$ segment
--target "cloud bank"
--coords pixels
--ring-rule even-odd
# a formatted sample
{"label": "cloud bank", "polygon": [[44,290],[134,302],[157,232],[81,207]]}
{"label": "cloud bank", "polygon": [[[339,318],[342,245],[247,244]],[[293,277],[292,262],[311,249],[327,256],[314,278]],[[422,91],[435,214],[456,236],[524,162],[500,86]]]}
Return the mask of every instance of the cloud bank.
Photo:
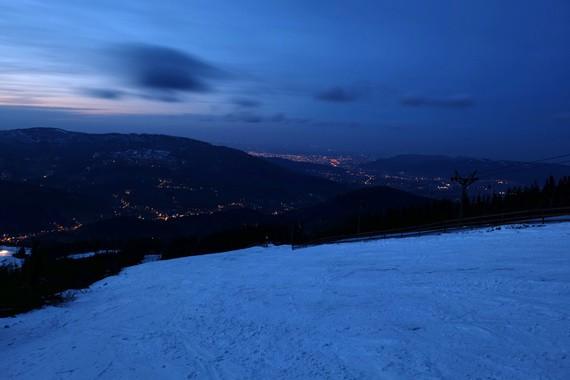
{"label": "cloud bank", "polygon": [[441,97],[419,96],[406,96],[401,99],[401,104],[408,107],[430,107],[453,108],[464,108],[473,106],[474,102],[471,96],[466,94],[459,94],[455,95]]}

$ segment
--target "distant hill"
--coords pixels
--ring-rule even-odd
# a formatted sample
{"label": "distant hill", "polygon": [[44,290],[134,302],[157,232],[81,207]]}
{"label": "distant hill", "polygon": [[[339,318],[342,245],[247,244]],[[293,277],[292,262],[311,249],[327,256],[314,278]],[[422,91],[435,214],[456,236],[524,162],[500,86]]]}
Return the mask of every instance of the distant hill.
{"label": "distant hill", "polygon": [[266,158],[271,162],[288,169],[296,172],[329,179],[339,183],[343,183],[355,188],[365,186],[387,186],[424,196],[439,198],[457,198],[459,194],[459,188],[450,182],[450,178],[456,169],[462,174],[468,174],[477,170],[480,180],[472,189],[473,194],[489,194],[503,191],[511,187],[529,185],[536,181],[542,185],[549,175],[558,178],[570,175],[570,165],[534,162],[536,163],[482,159],[465,157],[432,156],[427,155],[401,155],[393,157],[381,159],[365,163],[358,166],[340,167],[304,162],[296,162],[281,158]]}
{"label": "distant hill", "polygon": [[424,155],[400,155],[394,157],[376,160],[362,165],[362,168],[375,174],[402,175],[437,178],[437,177],[449,179],[456,169],[461,173],[468,173],[477,171],[482,179],[488,179],[501,178],[522,184],[529,184],[535,181],[543,181],[550,175],[557,177],[570,175],[570,165],[543,163],[525,163],[527,162],[482,159],[463,157],[433,156]]}
{"label": "distant hill", "polygon": [[357,185],[357,180],[352,176],[348,174],[344,168],[336,167],[329,165],[319,164],[315,163],[294,161],[278,157],[267,157],[266,160],[272,163],[292,171],[309,175],[328,179],[332,181],[354,185]]}
{"label": "distant hill", "polygon": [[247,209],[237,209],[208,214],[171,219],[166,221],[156,220],[143,220],[132,217],[120,217],[107,219],[84,225],[77,230],[50,234],[44,237],[48,240],[63,242],[84,241],[93,241],[113,243],[122,242],[134,239],[154,238],[169,241],[173,239],[184,238],[202,239],[225,233],[230,233],[248,228],[268,232],[275,243],[291,237],[291,228],[302,227],[303,231],[310,234],[321,233],[332,230],[340,230],[352,233],[357,219],[383,219],[389,211],[397,210],[430,204],[434,200],[386,187],[370,187],[344,193],[312,206],[295,210],[279,215],[269,215]]}
{"label": "distant hill", "polygon": [[246,209],[236,209],[215,213],[184,217],[165,221],[161,220],[143,220],[132,217],[119,217],[102,220],[88,224],[76,230],[46,235],[47,240],[70,241],[92,241],[115,242],[149,238],[170,239],[193,237],[204,237],[228,231],[232,231],[249,226],[256,226],[269,223],[273,220],[273,216]]}
{"label": "distant hill", "polygon": [[79,220],[94,219],[99,215],[110,214],[110,206],[92,197],[69,193],[63,190],[51,189],[23,183],[0,181],[0,234],[56,230],[59,225],[75,225]]}
{"label": "distant hill", "polygon": [[407,192],[384,186],[375,186],[352,191],[342,194],[317,205],[293,212],[289,216],[292,222],[300,223],[305,231],[312,233],[329,229],[337,229],[346,231],[346,222],[351,223],[354,227],[356,233],[358,218],[383,218],[389,210],[396,210],[426,205],[432,202],[432,199],[412,194]]}
{"label": "distant hill", "polygon": [[[212,145],[192,139],[159,135],[133,134],[91,134],[71,132],[57,129],[35,128],[16,130],[0,131],[0,180],[63,191],[96,200],[97,204],[108,205],[115,216],[167,217],[173,215],[192,215],[235,208],[248,208],[268,213],[307,206],[327,199],[345,190],[346,186],[323,179],[301,174],[247,154],[238,150]],[[70,206],[67,211],[71,212],[76,207]],[[85,219],[83,214],[77,216]]]}

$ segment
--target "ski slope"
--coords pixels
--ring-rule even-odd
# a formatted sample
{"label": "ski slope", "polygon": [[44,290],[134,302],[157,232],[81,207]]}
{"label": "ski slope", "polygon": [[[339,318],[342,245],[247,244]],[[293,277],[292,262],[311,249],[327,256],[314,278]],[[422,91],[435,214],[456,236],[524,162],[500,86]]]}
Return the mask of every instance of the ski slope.
{"label": "ski slope", "polygon": [[406,379],[570,379],[570,222],[526,228],[515,226],[444,235],[321,246],[291,252],[289,247],[254,248],[228,253],[149,263],[129,268],[121,274],[99,282],[67,304],[0,320],[0,378],[8,379]]}

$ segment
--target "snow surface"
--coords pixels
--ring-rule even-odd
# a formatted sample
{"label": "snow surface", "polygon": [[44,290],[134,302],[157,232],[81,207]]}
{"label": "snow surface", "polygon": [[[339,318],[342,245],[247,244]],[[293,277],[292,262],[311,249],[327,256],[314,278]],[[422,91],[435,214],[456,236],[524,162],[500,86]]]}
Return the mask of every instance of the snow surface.
{"label": "snow surface", "polygon": [[506,228],[441,235],[321,246],[291,252],[289,247],[253,248],[234,252],[150,263],[129,268],[119,275],[105,279],[67,304],[0,320],[0,378],[9,379],[271,379],[286,378],[371,379],[570,379],[570,222],[529,228]]}
{"label": "snow surface", "polygon": [[72,254],[64,257],[66,258],[74,260],[79,260],[89,258],[100,255],[113,254],[115,254],[119,252],[116,250],[98,250],[100,251],[95,251]]}
{"label": "snow surface", "polygon": [[[23,263],[24,260],[12,256],[19,253],[20,247],[10,246],[0,246],[0,267],[10,267],[15,269],[20,267]],[[26,254],[30,254],[32,249],[25,248]]]}
{"label": "snow surface", "polygon": [[[19,247],[7,246],[0,246],[0,266],[9,266],[14,269],[16,269],[22,266],[24,262],[24,260],[13,256],[21,249]],[[119,252],[116,250],[97,250],[99,251],[94,251],[78,253],[60,257],[75,260],[79,260],[89,258],[100,255],[109,254],[115,254]],[[31,248],[26,248],[26,254],[31,255]]]}

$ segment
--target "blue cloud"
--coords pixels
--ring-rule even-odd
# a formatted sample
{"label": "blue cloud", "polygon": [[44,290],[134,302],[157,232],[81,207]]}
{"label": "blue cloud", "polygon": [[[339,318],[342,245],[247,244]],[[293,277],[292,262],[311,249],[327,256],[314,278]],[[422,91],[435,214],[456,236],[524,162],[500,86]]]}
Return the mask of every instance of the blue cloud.
{"label": "blue cloud", "polygon": [[473,99],[470,95],[464,94],[454,95],[441,97],[411,96],[407,96],[401,99],[401,104],[405,106],[414,107],[432,107],[455,108],[460,108],[471,107],[474,103]]}
{"label": "blue cloud", "polygon": [[[114,63],[111,74],[121,82],[137,90],[146,92],[140,97],[169,102],[176,101],[181,93],[207,93],[213,91],[212,80],[226,78],[227,74],[222,70],[204,61],[181,50],[162,46],[142,44],[125,44],[114,46],[109,52]],[[109,95],[110,93],[100,92],[99,95]]]}
{"label": "blue cloud", "polygon": [[334,86],[336,87],[329,88],[318,93],[315,96],[316,99],[327,102],[342,103],[346,103],[353,102],[357,100],[361,97],[360,93],[354,90],[350,90],[339,86]]}

